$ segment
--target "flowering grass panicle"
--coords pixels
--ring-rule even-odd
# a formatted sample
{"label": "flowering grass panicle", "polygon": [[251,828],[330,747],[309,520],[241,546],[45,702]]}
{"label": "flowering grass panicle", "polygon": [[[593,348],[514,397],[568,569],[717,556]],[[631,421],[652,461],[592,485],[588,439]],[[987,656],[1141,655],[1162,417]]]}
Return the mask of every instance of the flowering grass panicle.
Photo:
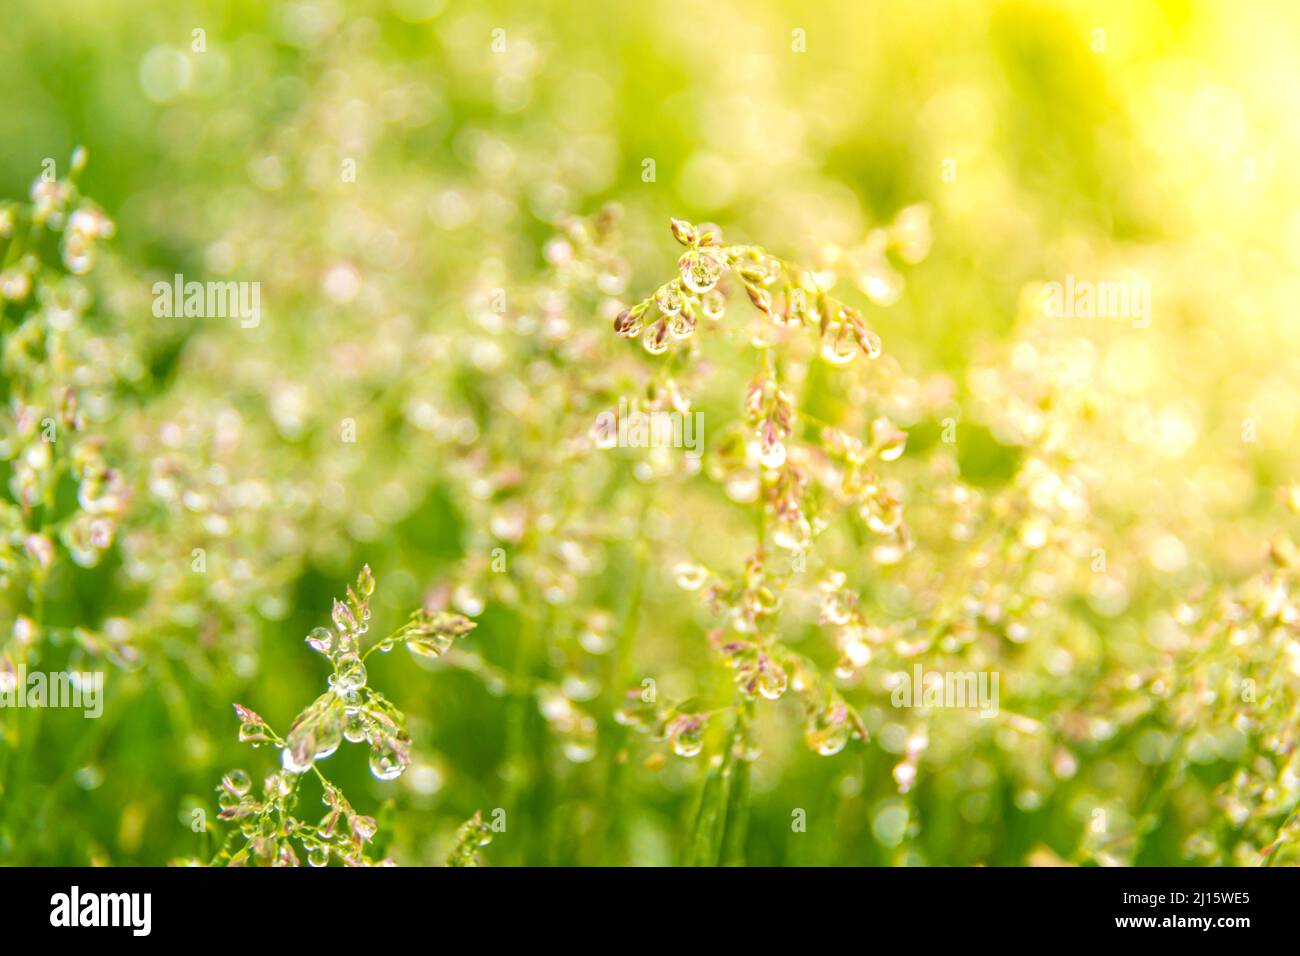
{"label": "flowering grass panicle", "polygon": [[[713,323],[725,317],[727,277],[734,277],[765,324],[750,336],[760,363],[743,396],[741,418],[711,450],[708,475],[725,486],[729,498],[754,510],[758,541],[739,575],[716,574],[698,562],[680,562],[672,572],[681,588],[700,592],[705,606],[725,623],[708,631],[708,640],[732,674],[736,695],[730,704],[702,709],[686,701],[648,708],[633,689],[619,719],[668,741],[676,755],[691,757],[704,751],[708,727],[723,722],[728,728],[703,783],[687,860],[708,865],[742,852],[748,765],[759,753],[752,739],[755,700],[779,701],[790,690],[803,702],[806,746],[819,755],[837,754],[852,740],[870,738],[865,722],[812,657],[798,652],[780,635],[779,614],[815,554],[814,540],[843,516],[852,516],[889,541],[874,552],[880,563],[895,563],[909,547],[898,492],[870,471],[869,462],[893,462],[901,456],[908,436],[885,416],[876,417],[862,440],[804,410],[806,403],[785,384],[788,368],[804,360],[769,330],[814,328],[820,340],[819,359],[838,370],[859,353],[875,360],[881,354],[880,338],[868,328],[860,312],[828,294],[837,278],[833,270],[818,272],[795,265],[753,245],[724,245],[718,227],[673,220],[672,234],[687,250],[678,261],[679,274],[643,301],[620,312],[613,323],[617,335],[640,338],[647,352],[656,356],[693,335],[701,317]],[[823,615],[823,621],[857,634],[864,629],[855,594],[846,590],[842,574],[827,604],[844,610]],[[861,639],[839,635],[842,653],[868,653]],[[877,268],[885,268],[889,232],[875,247]],[[912,262],[923,256],[919,240],[907,247]],[[925,218],[910,212],[899,221],[915,224]]]}
{"label": "flowering grass panicle", "polygon": [[[238,823],[211,863],[233,865],[299,866],[298,846],[311,866],[327,866],[332,858],[348,865],[375,865],[369,851],[378,827],[375,818],[357,813],[342,791],[319,770],[319,762],[334,754],[343,742],[366,744],[370,751],[369,767],[376,780],[391,781],[402,775],[411,764],[410,741],[404,713],[370,685],[364,661],[372,652],[387,653],[400,642],[417,655],[439,657],[473,629],[474,623],[456,613],[416,611],[408,623],[363,650],[364,639],[369,632],[375,579],[367,564],[347,591],[345,600],[334,600],[331,627],[314,627],[305,641],[330,662],[329,689],[298,715],[282,738],[258,713],[240,704],[233,705],[240,722],[239,739],[256,747],[269,743],[279,751],[282,768],[266,776],[259,800],[249,775],[239,768],[226,774],[217,790],[221,819]],[[319,783],[326,812],[318,824],[296,817],[300,803],[300,784],[309,771]],[[478,845],[465,842],[481,823],[477,813],[458,837],[451,865],[469,865]],[[387,857],[378,863],[392,865]]]}
{"label": "flowering grass panicle", "polygon": [[[114,4],[77,18],[58,0],[6,11],[0,207],[0,690],[20,672],[107,670],[99,719],[66,709],[0,708],[0,861],[18,863],[150,865],[189,852],[220,863],[475,863],[489,834],[493,865],[1019,865],[1036,863],[1290,865],[1297,861],[1295,549],[1274,495],[1295,507],[1300,366],[1293,320],[1297,143],[1282,135],[1260,148],[1260,122],[1299,129],[1284,60],[1249,42],[1257,28],[1285,40],[1289,19],[1264,12],[1152,9],[1108,51],[1087,41],[1132,19],[1126,5],[914,5],[882,16],[860,4],[820,5],[806,24],[769,5],[717,0],[682,18],[602,7],[600,44],[583,19],[457,4],[356,0],[230,12],[207,0],[169,11],[147,32]],[[204,288],[259,289],[259,323],[151,308],[152,289],[179,276]],[[230,701],[260,769],[242,775]],[[214,782],[226,821],[198,824]],[[114,92],[92,111],[75,76]],[[382,553],[382,590],[357,567]],[[64,162],[74,132],[93,147]]]}

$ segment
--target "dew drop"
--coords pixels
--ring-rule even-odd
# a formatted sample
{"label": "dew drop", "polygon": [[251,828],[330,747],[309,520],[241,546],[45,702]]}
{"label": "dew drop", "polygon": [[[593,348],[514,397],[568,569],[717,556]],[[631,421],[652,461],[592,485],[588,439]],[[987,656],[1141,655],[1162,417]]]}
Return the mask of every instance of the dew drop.
{"label": "dew drop", "polygon": [[788,687],[788,677],[784,669],[769,660],[765,660],[760,664],[760,668],[757,685],[759,693],[768,700],[779,700],[784,694]]}
{"label": "dew drop", "polygon": [[823,338],[820,352],[823,359],[830,364],[842,367],[852,361],[856,354],[856,348],[847,335],[839,334],[832,335],[829,331]]}
{"label": "dew drop", "polygon": [[880,459],[887,462],[896,460],[903,454],[907,440],[907,433],[896,427],[888,418],[880,417],[873,421],[871,428],[873,443],[877,449],[877,453]]}
{"label": "dew drop", "polygon": [[328,845],[322,842],[313,841],[309,844],[304,844],[307,860],[310,866],[319,868],[327,865],[330,857],[330,849]]}
{"label": "dew drop", "polygon": [[352,743],[360,743],[367,739],[367,726],[365,718],[360,710],[350,710],[346,717],[343,732],[344,738]]}
{"label": "dew drop", "polygon": [[376,778],[382,781],[388,781],[393,780],[400,776],[407,768],[407,758],[404,752],[385,741],[381,741],[377,746],[372,748],[369,757],[369,766],[372,773]]}
{"label": "dew drop", "polygon": [[681,735],[673,738],[671,747],[676,755],[684,757],[692,757],[697,755],[701,752],[703,745],[703,737]]}
{"label": "dew drop", "polygon": [[672,749],[677,756],[690,757],[698,755],[703,748],[704,738],[705,720],[697,715],[685,714],[674,717],[669,724],[666,733]]}
{"label": "dew drop", "polygon": [[323,654],[328,654],[331,650],[333,639],[333,633],[325,627],[317,627],[312,629],[305,641],[314,649]]}
{"label": "dew drop", "polygon": [[566,759],[574,763],[585,763],[591,761],[595,756],[597,751],[594,742],[583,738],[575,738],[564,741],[563,750]]}
{"label": "dew drop", "polygon": [[287,746],[281,750],[283,770],[293,774],[300,774],[310,770],[314,762],[314,755],[301,751],[295,754],[294,748]]}
{"label": "dew drop", "polygon": [[338,666],[337,679],[334,686],[336,693],[341,695],[358,690],[366,684],[367,674],[365,666],[357,655],[351,654],[340,659]]}
{"label": "dew drop", "polygon": [[696,591],[703,585],[708,575],[707,569],[698,564],[687,562],[680,562],[674,568],[674,575],[678,587],[688,591]]}
{"label": "dew drop", "polygon": [[677,314],[671,317],[668,322],[668,329],[673,338],[681,341],[687,339],[694,333],[696,326],[696,321],[694,316],[690,311],[689,307],[685,307]]}
{"label": "dew drop", "polygon": [[655,295],[655,303],[659,310],[666,316],[673,316],[680,312],[685,302],[685,298],[680,289],[674,284],[669,284],[660,288]]}
{"label": "dew drop", "polygon": [[252,784],[250,776],[241,769],[236,769],[227,773],[222,783],[231,793],[238,797],[242,797],[250,791]]}
{"label": "dew drop", "polygon": [[867,331],[863,338],[863,344],[870,359],[877,359],[882,353],[882,346],[880,338],[875,332]]}
{"label": "dew drop", "polygon": [[806,737],[809,747],[819,754],[825,756],[832,756],[843,750],[850,736],[846,728],[841,729],[832,727],[810,731]]}
{"label": "dew drop", "polygon": [[646,330],[641,339],[644,350],[652,355],[658,355],[664,353],[669,345],[668,325],[662,321]]}
{"label": "dew drop", "polygon": [[715,321],[721,319],[725,313],[726,299],[722,292],[715,288],[703,296],[701,307],[705,318]]}
{"label": "dew drop", "polygon": [[723,267],[716,256],[710,253],[696,250],[691,250],[683,255],[678,263],[684,286],[694,294],[701,295],[713,290],[719,280]]}
{"label": "dew drop", "polygon": [[785,463],[787,455],[786,448],[782,442],[777,441],[762,449],[759,460],[763,467],[770,470],[778,469]]}

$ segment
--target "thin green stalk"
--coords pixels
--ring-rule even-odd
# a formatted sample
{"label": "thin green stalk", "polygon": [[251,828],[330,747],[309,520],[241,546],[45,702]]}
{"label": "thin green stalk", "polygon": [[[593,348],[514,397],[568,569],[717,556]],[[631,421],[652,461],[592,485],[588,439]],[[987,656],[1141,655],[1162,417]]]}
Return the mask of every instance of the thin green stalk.
{"label": "thin green stalk", "polygon": [[[649,558],[649,548],[644,535],[646,520],[651,504],[651,494],[646,492],[638,522],[636,561],[628,604],[616,642],[611,670],[611,685],[612,707],[616,710],[622,703],[621,696],[632,683],[633,648],[638,627]],[[608,733],[609,739],[604,805],[607,816],[606,835],[603,848],[603,862],[607,865],[620,865],[626,862],[627,839],[624,812],[625,794],[628,728],[611,721]]]}
{"label": "thin green stalk", "polygon": [[718,761],[708,769],[702,787],[686,858],[685,865],[694,867],[715,865],[717,856],[717,841],[720,817],[725,813],[726,791],[723,781],[722,761]]}
{"label": "thin green stalk", "polygon": [[[16,783],[31,780],[31,763],[39,736],[45,707],[29,707],[16,712],[9,745],[16,751],[17,759],[12,762],[13,778]],[[45,639],[45,586],[48,572],[38,571],[34,576],[31,584],[29,612],[39,639]],[[12,819],[24,820],[30,818],[25,801],[19,801],[13,793],[6,793],[4,821],[6,832]],[[6,771],[10,770],[10,761],[6,759]],[[24,653],[24,666],[27,661]],[[18,677],[23,676],[21,669]]]}
{"label": "thin green stalk", "polygon": [[748,830],[751,774],[751,765],[742,752],[748,747],[748,735],[753,716],[753,701],[745,700],[738,715],[739,734],[732,749],[736,752],[721,846],[721,865],[745,866],[745,848]]}
{"label": "thin green stalk", "polygon": [[724,835],[734,791],[733,785],[745,721],[742,713],[745,703],[736,709],[736,718],[728,733],[722,753],[713,760],[703,782],[686,860],[687,866],[718,866],[724,847]]}
{"label": "thin green stalk", "polygon": [[521,805],[525,794],[532,783],[532,754],[527,740],[528,722],[531,702],[532,644],[536,629],[535,618],[536,610],[532,601],[527,601],[521,613],[512,674],[513,692],[507,715],[505,761],[508,776],[503,805],[507,812],[519,819],[523,816]]}

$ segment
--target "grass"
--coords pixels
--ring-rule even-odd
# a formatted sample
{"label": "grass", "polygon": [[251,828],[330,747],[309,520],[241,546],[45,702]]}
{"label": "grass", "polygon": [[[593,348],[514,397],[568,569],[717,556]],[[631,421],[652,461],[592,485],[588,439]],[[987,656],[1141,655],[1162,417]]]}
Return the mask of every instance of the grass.
{"label": "grass", "polygon": [[[566,5],[358,3],[339,16],[158,4],[133,17],[59,0],[18,10],[5,30],[0,210],[0,693],[32,674],[103,673],[103,716],[68,707],[0,707],[0,860],[33,864],[780,865],[1288,865],[1297,862],[1297,474],[1292,226],[1297,163],[1285,57],[1253,39],[1296,32],[1289,9],[1089,7],[860,9],[852,5],[720,2],[684,18],[646,9],[573,16]],[[155,283],[257,283],[261,320],[155,308]],[[1049,289],[1137,279],[1150,294],[1151,322],[1049,308]],[[996,678],[997,697],[982,708],[948,692]]]}

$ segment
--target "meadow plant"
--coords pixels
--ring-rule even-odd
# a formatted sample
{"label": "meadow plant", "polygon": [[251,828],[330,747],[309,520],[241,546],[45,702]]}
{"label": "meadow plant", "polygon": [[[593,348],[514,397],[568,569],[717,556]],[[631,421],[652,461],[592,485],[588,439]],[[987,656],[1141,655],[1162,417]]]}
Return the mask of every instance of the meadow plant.
{"label": "meadow plant", "polygon": [[[659,287],[652,296],[618,313],[613,330],[625,338],[640,337],[645,350],[654,356],[691,337],[702,319],[707,327],[726,319],[726,283],[736,280],[760,318],[750,335],[758,366],[743,398],[743,419],[727,429],[711,453],[707,476],[725,486],[729,498],[753,510],[758,540],[742,571],[717,575],[701,564],[682,561],[672,570],[679,588],[701,592],[705,606],[725,623],[708,631],[708,640],[734,675],[735,701],[702,710],[682,704],[645,708],[640,687],[628,691],[630,706],[619,712],[620,721],[652,731],[682,757],[701,754],[708,725],[724,715],[729,727],[703,784],[687,860],[700,865],[738,859],[743,842],[748,765],[758,754],[750,735],[755,700],[777,701],[791,690],[803,703],[807,747],[824,756],[838,753],[852,740],[870,737],[862,718],[812,659],[780,638],[778,618],[784,600],[808,565],[815,538],[843,516],[882,539],[872,552],[879,564],[897,563],[909,547],[900,497],[870,466],[895,461],[904,451],[907,436],[883,415],[872,420],[868,443],[809,413],[783,377],[787,366],[801,358],[784,354],[789,331],[816,333],[821,361],[838,369],[859,355],[878,359],[882,344],[858,310],[829,295],[838,277],[834,270],[812,271],[778,258],[756,245],[725,245],[719,227],[672,220],[671,233],[687,250],[678,260],[678,276]],[[829,571],[821,583],[821,623],[834,631],[843,671],[870,660],[872,635],[842,572]],[[885,252],[903,250],[908,261],[919,261],[929,243],[928,234],[916,235],[925,211],[905,209],[890,228],[872,233],[876,273],[895,277]],[[895,291],[886,292],[866,281],[878,300],[891,300]]]}
{"label": "meadow plant", "polygon": [[[1294,864],[1297,850],[1295,554],[1277,499],[1294,508],[1299,368],[1292,302],[1294,142],[1260,133],[1295,110],[1270,50],[1239,42],[1261,14],[1196,11],[1186,19],[1104,3],[1094,18],[1141,23],[1122,51],[1079,47],[1096,23],[1064,4],[990,14],[976,5],[872,11],[832,4],[805,26],[782,8],[720,0],[681,18],[601,10],[606,36],[590,44],[583,21],[473,5],[314,1],[235,14],[162,5],[146,36],[129,17],[77,18],[58,0],[6,20],[6,143],[43,142],[84,126],[96,163],[50,164],[23,200],[0,205],[4,492],[0,504],[0,675],[110,663],[102,720],[15,710],[0,716],[0,855],[6,862],[153,863],[191,851],[193,812],[239,747],[220,715],[236,699],[245,742],[276,752],[273,768],[224,775],[217,795],[231,832],[212,862],[474,863],[491,835],[493,864]],[[155,315],[148,291],[181,272],[188,282],[259,282],[262,321],[246,328],[229,316]],[[1126,277],[1143,290],[1141,323],[1046,307],[1046,290]],[[609,440],[613,412],[698,419],[704,453]],[[53,88],[48,64],[87,52],[111,107],[86,111],[82,84]],[[955,674],[997,679],[997,708],[944,707],[933,693]],[[339,580],[379,553],[382,594],[364,572],[326,625],[311,618]],[[680,246],[676,269],[633,301],[637,276],[656,273],[664,221]],[[280,638],[303,632],[329,667],[324,689]],[[369,639],[369,622],[423,609],[386,641]],[[381,650],[401,642],[416,652],[401,668]],[[112,218],[81,194],[90,175]]]}
{"label": "meadow plant", "polygon": [[[0,314],[5,328],[3,366],[8,398],[0,454],[9,466],[8,496],[0,505],[4,533],[0,555],[0,579],[8,628],[18,629],[1,666],[9,673],[24,661],[12,659],[41,636],[46,586],[58,563],[65,562],[93,568],[111,546],[130,495],[122,474],[105,459],[103,438],[93,434],[93,425],[106,414],[107,402],[101,391],[113,389],[111,342],[88,331],[87,313],[92,305],[91,291],[82,279],[94,266],[99,242],[114,236],[114,226],[101,209],[77,190],[77,177],[85,168],[86,152],[75,151],[64,178],[55,177],[53,162],[32,184],[30,202],[0,204]],[[86,634],[88,650],[113,651],[112,641],[101,648]],[[117,656],[129,658],[132,651],[124,647]],[[62,494],[65,481],[71,485],[72,495]]]}
{"label": "meadow plant", "polygon": [[[131,500],[130,484],[112,462],[104,435],[118,389],[136,366],[128,345],[98,326],[92,290],[85,278],[96,264],[101,243],[113,236],[116,228],[100,207],[81,194],[77,181],[87,162],[86,151],[77,148],[61,177],[52,158],[32,184],[28,201],[0,203],[0,326],[3,330],[3,352],[0,357],[5,406],[0,416],[0,454],[7,477],[0,514],[0,692],[12,693],[27,671],[57,663],[71,671],[91,670],[108,662],[126,669],[138,665],[141,653],[125,618],[109,617],[97,628],[88,620],[70,621],[62,609],[78,571],[97,567],[112,547]],[[38,749],[42,710],[35,709],[22,716],[12,710],[5,714],[0,732],[0,792],[5,794],[0,841],[3,846],[11,824],[26,812],[25,795],[12,792]]]}
{"label": "meadow plant", "polygon": [[[376,581],[368,565],[364,567],[343,601],[335,600],[331,616],[333,627],[315,626],[305,641],[330,662],[329,689],[296,716],[283,738],[256,712],[238,703],[233,706],[240,722],[239,740],[256,748],[268,743],[279,751],[281,767],[266,777],[258,800],[250,775],[240,768],[226,773],[217,789],[221,820],[238,822],[211,863],[236,866],[251,863],[280,866],[299,866],[298,846],[311,866],[326,866],[333,857],[347,865],[375,865],[368,851],[379,827],[374,817],[357,813],[341,789],[324,775],[317,763],[334,754],[343,742],[367,744],[370,770],[377,780],[393,781],[410,767],[410,742],[405,715],[382,694],[369,686],[365,660],[374,652],[387,653],[400,643],[417,656],[439,658],[475,626],[461,615],[417,609],[406,624],[366,648],[364,640],[370,629],[371,603]],[[476,849],[491,839],[478,814],[459,831],[448,865],[474,865]],[[315,825],[294,815],[300,804],[300,785],[308,771],[318,780],[327,814]],[[387,857],[378,863],[392,865]]]}

